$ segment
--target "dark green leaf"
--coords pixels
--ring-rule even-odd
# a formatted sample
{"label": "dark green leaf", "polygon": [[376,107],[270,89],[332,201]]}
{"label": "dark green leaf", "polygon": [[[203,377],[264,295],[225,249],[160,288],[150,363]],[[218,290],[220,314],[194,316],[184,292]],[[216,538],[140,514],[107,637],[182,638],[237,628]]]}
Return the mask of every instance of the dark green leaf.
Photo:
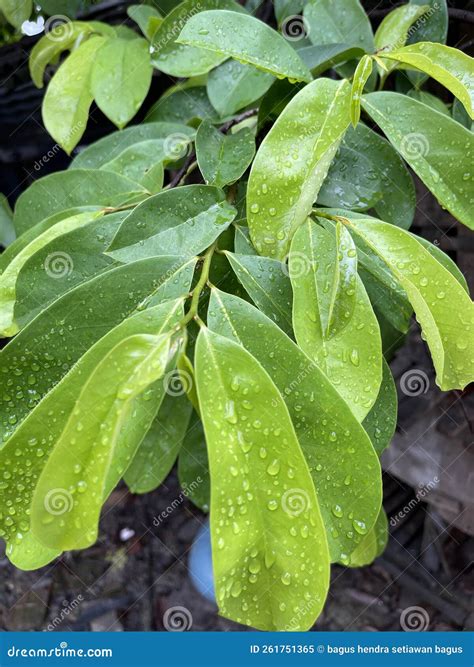
{"label": "dark green leaf", "polygon": [[380,456],[384,450],[388,447],[394,435],[397,423],[397,394],[395,384],[388,364],[384,358],[382,368],[383,370],[382,381],[376,401],[362,423],[365,430],[369,436],[376,453]]}
{"label": "dark green leaf", "polygon": [[254,136],[250,129],[244,128],[234,134],[225,135],[213,127],[209,121],[203,121],[199,127],[196,137],[196,156],[200,170],[207,184],[222,187],[234,182],[240,178],[250,164],[255,154],[255,141]]}
{"label": "dark green leaf", "polygon": [[265,94],[274,81],[274,77],[267,73],[259,71],[255,67],[230,59],[220,65],[209,73],[207,85],[207,92],[210,101],[221,117],[230,116],[258,99]]}
{"label": "dark green leaf", "polygon": [[196,413],[193,413],[179,454],[178,465],[178,474],[180,483],[187,496],[193,503],[203,511],[207,513],[209,511],[210,499],[210,491],[209,464],[206,444],[202,422]]}
{"label": "dark green leaf", "polygon": [[309,38],[314,45],[324,45],[338,43],[352,44],[361,47],[366,53],[372,53],[374,49],[374,42],[372,28],[368,17],[358,0],[311,0],[305,4],[304,15],[309,25]]}
{"label": "dark green leaf", "polygon": [[153,106],[147,114],[146,118],[146,122],[172,122],[188,124],[197,119],[207,119],[213,122],[217,121],[217,115],[209,100],[204,86],[196,86],[183,89],[178,89],[161,97]]}

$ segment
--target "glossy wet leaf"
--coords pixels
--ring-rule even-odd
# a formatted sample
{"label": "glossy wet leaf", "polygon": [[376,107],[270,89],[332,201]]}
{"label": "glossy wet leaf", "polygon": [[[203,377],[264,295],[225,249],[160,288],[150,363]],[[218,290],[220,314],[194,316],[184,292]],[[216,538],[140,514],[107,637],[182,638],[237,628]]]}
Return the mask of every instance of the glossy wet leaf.
{"label": "glossy wet leaf", "polygon": [[472,164],[474,153],[474,138],[472,133],[451,119],[404,95],[392,92],[378,92],[363,96],[362,104],[365,110],[380,127],[397,150],[409,164],[442,205],[447,209],[459,220],[470,228],[474,228],[474,219],[472,215],[472,190],[474,179]]}
{"label": "glossy wet leaf", "polygon": [[272,75],[258,70],[252,66],[230,59],[218,66],[209,73],[207,84],[207,94],[212,105],[221,117],[229,116],[257,100],[264,95],[275,80]]}
{"label": "glossy wet leaf", "polygon": [[67,293],[53,303],[20,332],[0,353],[0,372],[14,375],[8,400],[0,401],[0,430],[3,442],[9,437],[25,417],[65,374],[90,346],[111,329],[140,308],[189,293],[195,261],[175,256],[148,259],[113,269],[97,276]]}
{"label": "glossy wet leaf", "polygon": [[166,479],[176,460],[187,429],[192,409],[191,404],[184,393],[176,395],[167,392],[167,386],[165,382],[165,395],[158,413],[149,430],[142,441],[131,463],[124,476],[125,482],[133,493],[146,493],[155,489]]}
{"label": "glossy wet leaf", "polygon": [[474,129],[474,123],[469,116],[464,107],[459,100],[455,99],[453,103],[451,111],[453,119],[465,127],[472,132]]}
{"label": "glossy wet leaf", "polygon": [[227,56],[200,48],[199,45],[187,45],[178,43],[177,39],[181,31],[186,24],[195,14],[206,10],[223,9],[235,12],[244,12],[243,7],[233,0],[200,0],[199,5],[193,0],[185,0],[170,12],[153,36],[152,43],[152,63],[158,69],[172,76],[179,77],[191,77],[205,74],[225,60]]}
{"label": "glossy wet leaf", "polygon": [[235,225],[234,248],[234,253],[241,255],[255,255],[257,254],[251,242],[249,231],[247,227],[239,225]]}
{"label": "glossy wet leaf", "polygon": [[341,144],[318,194],[318,204],[329,207],[342,207],[357,211],[364,210],[374,207],[382,199],[382,184],[380,178],[379,168],[374,169],[370,160],[359,147],[353,148],[349,141]]}
{"label": "glossy wet leaf", "polygon": [[[30,541],[30,520],[29,515],[33,494],[42,471],[74,408],[78,395],[86,381],[111,349],[125,339],[137,334],[147,334],[156,336],[172,327],[182,315],[182,300],[167,303],[147,311],[140,312],[122,322],[117,318],[106,327],[102,326],[95,339],[87,338],[87,329],[81,331],[83,346],[78,351],[81,360],[66,374],[65,368],[57,368],[54,382],[45,387],[43,379],[44,398],[32,409],[0,451],[1,466],[8,474],[0,488],[1,503],[9,503],[14,509],[14,520],[7,517],[2,520],[1,529],[8,545],[6,554],[13,557],[17,566],[33,569],[44,564],[45,554],[32,549]],[[59,481],[56,496],[52,493],[48,496],[49,506],[60,514],[70,503],[69,490]],[[35,350],[35,358],[31,372],[38,377],[38,385],[42,381],[40,370],[34,370],[34,363],[50,365],[55,358],[55,349],[49,337],[49,356],[40,361],[41,349]],[[24,485],[21,497],[17,496],[17,484]],[[52,560],[59,551],[52,549],[47,554]],[[3,367],[8,346],[0,355]],[[146,401],[137,406],[146,414]],[[32,464],[28,468],[21,463],[27,460]],[[74,455],[66,459],[75,464]],[[25,336],[23,332],[13,343]],[[31,352],[27,352],[31,366]],[[20,451],[22,456],[15,455],[15,451]],[[124,434],[124,438],[129,435],[128,429]],[[17,538],[19,531],[23,537]],[[42,534],[40,528],[38,538]]]}
{"label": "glossy wet leaf", "polygon": [[225,230],[235,217],[236,209],[228,203],[222,190],[213,186],[191,185],[164,191],[148,199],[133,210],[120,227],[108,251],[109,255],[123,262],[129,262],[146,257],[171,254],[177,250],[184,255],[193,256],[203,251]]}
{"label": "glossy wet leaf", "polygon": [[[170,354],[171,334],[153,335],[138,334],[124,339],[108,352],[89,376],[76,399],[71,413],[39,477],[32,502],[31,514],[32,530],[43,544],[51,548],[70,550],[89,546],[97,540],[100,511],[104,500],[117,483],[134,455],[152,417],[150,408],[146,417],[137,413],[137,402],[151,402],[160,402],[164,393],[163,381],[155,390],[160,399],[151,401],[146,391],[165,374]],[[54,498],[60,488],[66,504],[59,513]]]}
{"label": "glossy wet leaf", "polygon": [[196,14],[187,22],[179,36],[177,42],[205,49],[220,55],[224,58],[233,58],[280,78],[285,77],[295,81],[311,81],[312,77],[310,72],[297,53],[280,34],[261,21],[249,15],[221,10],[211,10]]}
{"label": "glossy wet leaf", "polygon": [[387,517],[383,508],[381,508],[376,523],[358,546],[356,550],[351,554],[350,567],[362,567],[371,564],[376,558],[382,554],[386,547],[388,540],[388,522]]}
{"label": "glossy wet leaf", "polygon": [[117,207],[135,201],[146,194],[144,188],[137,183],[114,173],[89,169],[80,169],[53,173],[33,182],[17,199],[14,212],[14,224],[19,235],[36,224],[56,213],[79,206],[86,206]]}
{"label": "glossy wet leaf", "polygon": [[[19,328],[14,316],[16,300],[16,287],[19,276],[26,263],[39,251],[56,238],[91,222],[102,214],[98,213],[84,213],[66,219],[49,228],[37,237],[17,254],[13,260],[2,272],[0,278],[0,337],[9,337],[14,335],[18,332]],[[54,266],[45,265],[44,271],[54,271]]]}
{"label": "glossy wet leaf", "polygon": [[[224,616],[262,630],[309,629],[323,607],[329,583],[329,556],[325,532],[312,479],[298,441],[287,409],[275,385],[257,360],[239,344],[203,328],[198,338],[196,352],[196,379],[209,455],[212,488],[210,522],[216,595],[220,613]],[[260,512],[252,511],[258,502]]]}
{"label": "glossy wet leaf", "polygon": [[303,8],[304,4],[304,0],[275,0],[274,5],[275,16],[279,25],[289,16],[296,15],[300,14]]}
{"label": "glossy wet leaf", "polygon": [[382,381],[376,401],[362,423],[365,430],[369,436],[376,453],[380,456],[384,450],[388,447],[394,435],[397,423],[397,409],[398,405],[396,388],[392,374],[389,366],[384,358],[382,366],[383,372],[382,377]]}
{"label": "glossy wet leaf", "polygon": [[16,235],[13,223],[13,212],[4,193],[0,193],[0,245],[5,248],[14,242]]}
{"label": "glossy wet leaf", "polygon": [[205,512],[209,512],[210,496],[209,461],[208,460],[206,442],[203,428],[201,420],[195,412],[191,417],[189,425],[180,450],[178,461],[178,476],[181,487],[186,491],[186,496],[198,507]]}
{"label": "glossy wet leaf", "polygon": [[372,73],[373,61],[370,56],[364,55],[360,60],[356,68],[352,82],[351,97],[351,117],[352,125],[355,127],[359,121],[360,117],[360,102],[363,91],[368,79]]}
{"label": "glossy wet leaf", "polygon": [[68,24],[66,27],[59,35],[47,33],[35,44],[31,50],[29,58],[29,69],[31,77],[34,83],[38,88],[42,88],[44,84],[43,78],[46,66],[55,60],[63,51],[70,50],[80,44],[92,32],[93,28],[90,24],[84,22],[76,21]]}
{"label": "glossy wet leaf", "polygon": [[305,5],[303,14],[309,25],[309,37],[312,43],[316,45],[324,44],[345,43],[361,47],[365,52],[370,53],[374,51],[374,44],[372,28],[368,17],[359,0],[310,0]]}
{"label": "glossy wet leaf", "polygon": [[149,140],[137,143],[124,150],[120,155],[104,165],[102,168],[108,171],[112,171],[130,179],[140,184],[148,189],[150,171],[155,170],[158,176],[155,182],[155,192],[160,190],[163,183],[164,169],[162,161],[165,157],[163,150],[163,141],[159,139],[157,140]]}
{"label": "glossy wet leaf", "polygon": [[0,10],[3,14],[9,23],[19,30],[24,22],[29,19],[33,9],[33,4],[32,0],[0,0]]}
{"label": "glossy wet leaf", "polygon": [[123,128],[135,115],[145,99],[151,84],[152,74],[152,66],[150,61],[149,44],[145,39],[138,37],[134,39],[118,38],[108,40],[98,51],[95,58],[91,74],[91,92],[99,108],[118,128]]}
{"label": "glossy wet leaf", "polygon": [[247,189],[247,219],[253,243],[260,254],[282,259],[287,254],[293,233],[309,214],[345,131],[350,123],[350,86],[346,81],[338,82],[327,79],[318,79],[301,90],[285,108],[260,146],[252,166]]}
{"label": "glossy wet leaf", "polygon": [[474,361],[467,352],[474,348],[474,306],[464,288],[448,270],[443,266],[410,233],[383,222],[361,219],[351,219],[349,225],[388,265],[405,290],[415,311],[417,319],[421,326],[424,338],[428,344],[436,371],[438,385],[444,390],[464,388],[474,378]]}
{"label": "glossy wet leaf", "polygon": [[70,169],[98,169],[120,156],[124,151],[137,144],[150,140],[156,140],[162,143],[158,154],[164,157],[174,152],[178,148],[183,153],[176,157],[182,157],[186,151],[186,141],[192,139],[195,134],[195,130],[181,123],[165,122],[155,122],[134,126],[112,133],[88,146],[76,156],[70,165]]}
{"label": "glossy wet leaf", "polygon": [[422,71],[442,84],[456,97],[462,102],[470,117],[474,120],[474,78],[472,73],[474,69],[474,59],[461,51],[443,44],[425,42],[421,42],[384,54],[385,58],[399,62]]}
{"label": "glossy wet leaf", "polygon": [[448,13],[447,0],[409,0],[411,5],[425,5],[429,7],[424,16],[423,19],[409,37],[407,41],[408,44],[425,41],[445,43],[448,31]]}
{"label": "glossy wet leaf", "polygon": [[408,96],[428,106],[439,112],[449,116],[450,112],[449,108],[444,102],[434,95],[425,91],[414,89],[412,89],[407,92]]}
{"label": "glossy wet leaf", "polygon": [[[325,229],[308,220],[295,234],[289,256],[289,270],[293,292],[293,326],[297,342],[301,348],[327,376],[350,407],[359,421],[364,419],[376,401],[382,377],[382,351],[379,327],[363,284],[359,277],[353,273],[353,265],[348,272],[342,261],[340,271],[347,281],[341,284],[337,258],[341,253],[334,236]],[[333,334],[330,326],[334,308],[338,308],[339,326]],[[346,293],[345,298],[339,305],[337,297],[339,285]],[[355,255],[355,251],[352,247],[346,251]],[[347,257],[347,262],[354,261],[354,257]]]}
{"label": "glossy wet leaf", "polygon": [[292,336],[292,291],[287,268],[282,262],[268,258],[251,255],[241,255],[230,253],[225,253],[239,280],[257,307],[261,310],[287,334]]}
{"label": "glossy wet leaf", "polygon": [[[358,156],[362,155],[364,159],[369,161],[370,165],[364,176],[365,181],[379,182],[382,192],[382,197],[373,203],[374,209],[381,218],[398,226],[406,229],[410,227],[415,213],[416,196],[413,180],[404,162],[390,143],[385,139],[362,123],[355,128],[349,128],[344,137],[342,146]],[[356,181],[359,176],[352,174],[352,178]]]}
{"label": "glossy wet leaf", "polygon": [[91,74],[98,52],[108,39],[101,36],[92,36],[71,54],[61,65],[48,85],[43,102],[42,110],[43,122],[48,132],[69,155],[84,133],[87,123],[89,111],[93,98],[90,88]]}
{"label": "glossy wet leaf", "polygon": [[187,124],[197,119],[207,119],[211,121],[217,121],[217,114],[210,102],[204,86],[195,86],[180,90],[180,89],[161,97],[153,106],[147,114],[146,118],[146,122],[174,122]]}
{"label": "glossy wet leaf", "polygon": [[346,562],[349,555],[374,523],[380,507],[382,495],[380,463],[367,435],[333,385],[311,360],[268,318],[251,305],[232,295],[213,289],[208,316],[209,326],[214,330],[239,342],[259,361],[269,374],[286,403],[300,443],[312,475],[325,525],[332,560]]}
{"label": "glossy wet leaf", "polygon": [[255,141],[254,136],[250,129],[244,128],[234,134],[223,134],[208,121],[203,121],[199,127],[196,137],[196,155],[199,168],[207,184],[222,187],[238,180],[250,165],[255,153]]}
{"label": "glossy wet leaf", "polygon": [[387,52],[397,49],[404,46],[408,37],[410,27],[429,9],[428,5],[417,5],[409,3],[395,8],[385,16],[377,29],[374,39],[375,49],[382,52],[379,55],[385,56]]}
{"label": "glossy wet leaf", "polygon": [[156,29],[156,22],[162,18],[161,15],[156,8],[148,5],[143,5],[135,4],[137,5],[132,5],[127,8],[127,13],[130,18],[137,23],[145,37],[149,40],[151,40]]}
{"label": "glossy wet leaf", "polygon": [[117,265],[111,258],[106,255],[105,251],[127,212],[121,212],[94,219],[90,222],[55,238],[33,254],[26,262],[19,273],[16,288],[15,321],[22,328],[54,301],[67,292],[97,275]]}

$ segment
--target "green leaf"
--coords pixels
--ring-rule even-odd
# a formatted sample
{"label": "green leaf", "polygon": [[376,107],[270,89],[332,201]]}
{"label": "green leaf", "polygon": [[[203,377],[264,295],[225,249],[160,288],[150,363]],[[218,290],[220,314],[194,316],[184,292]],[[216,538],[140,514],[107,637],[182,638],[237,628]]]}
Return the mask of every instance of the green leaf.
{"label": "green leaf", "polygon": [[352,219],[346,222],[387,264],[406,292],[415,311],[417,319],[421,326],[424,337],[428,344],[436,371],[438,383],[442,390],[463,389],[474,377],[474,361],[465,353],[474,346],[474,307],[470,298],[463,287],[444,266],[439,263],[410,233],[383,222],[363,219]]}
{"label": "green leaf", "polygon": [[[181,257],[169,256],[149,259],[113,269],[97,276],[67,293],[53,303],[20,332],[0,353],[0,368],[2,372],[10,372],[13,367],[22,372],[16,374],[15,392],[7,403],[0,404],[0,433],[4,442],[28,413],[61,379],[87,348],[91,346],[104,334],[134,312],[136,308],[143,308],[166,299],[175,298],[189,293],[195,262]],[[78,304],[86,304],[86,308],[78,308]]]}
{"label": "green leaf", "polygon": [[120,156],[121,153],[135,144],[150,140],[160,140],[163,146],[158,154],[164,158],[172,152],[173,146],[180,142],[183,147],[186,142],[194,138],[195,130],[180,123],[157,122],[133,126],[110,134],[87,147],[78,154],[71,163],[70,169],[99,169],[109,162]]}
{"label": "green leaf", "polygon": [[13,223],[13,213],[6,197],[3,193],[0,193],[0,245],[5,248],[13,243],[16,237],[15,229]]}
{"label": "green leaf", "polygon": [[221,117],[230,116],[259,99],[261,96],[265,94],[275,80],[272,75],[258,70],[252,66],[230,59],[218,66],[209,73],[207,84],[207,94],[212,105]]}
{"label": "green leaf", "polygon": [[472,173],[465,167],[470,164],[474,155],[474,137],[470,132],[451,119],[404,95],[392,92],[378,92],[363,96],[362,104],[365,110],[380,127],[397,150],[405,159],[442,205],[464,224],[471,228],[474,228],[474,220],[472,214]]}
{"label": "green leaf", "polygon": [[383,51],[382,56],[385,57],[387,51],[391,51],[404,46],[407,40],[411,26],[422,16],[427,12],[429,6],[425,4],[420,6],[413,4],[406,4],[392,10],[381,22],[375,34],[374,43],[377,51]]}
{"label": "green leaf", "polygon": [[350,554],[374,523],[380,508],[382,493],[380,463],[367,435],[335,388],[318,368],[275,324],[251,305],[234,296],[213,289],[208,314],[208,323],[213,330],[239,342],[258,360],[269,374],[286,403],[298,437],[313,478],[325,525],[332,560],[347,562]]}
{"label": "green leaf", "polygon": [[224,193],[220,189],[213,186],[197,185],[190,185],[163,191],[148,199],[133,210],[121,226],[108,251],[109,255],[123,262],[128,262],[147,257],[170,254],[178,249],[182,255],[193,256],[198,254],[208,247],[225,230],[235,217],[236,209],[226,202]]}
{"label": "green leaf", "polygon": [[130,18],[137,23],[145,37],[149,40],[151,40],[156,29],[154,26],[154,22],[149,19],[161,19],[161,15],[156,8],[148,5],[138,5],[132,5],[127,8],[127,13]]}
{"label": "green leaf", "polygon": [[413,235],[414,237],[440,264],[451,273],[469,295],[469,288],[466,279],[454,261],[444,252],[438,247],[422,237]]}
{"label": "green leaf", "polygon": [[474,121],[472,121],[465,109],[458,99],[455,99],[452,108],[452,115],[453,119],[465,127],[472,132],[474,129]]}
{"label": "green leaf", "polygon": [[301,90],[285,108],[260,146],[253,164],[248,183],[247,198],[247,218],[252,240],[259,253],[280,259],[284,258],[288,251],[292,236],[309,214],[345,131],[350,123],[350,86],[346,81],[338,82],[327,79],[318,79]]}
{"label": "green leaf", "polygon": [[300,14],[303,8],[304,4],[304,0],[275,0],[273,4],[274,4],[275,16],[277,20],[279,26],[284,20],[284,19],[292,15],[296,15]]}
{"label": "green leaf", "polygon": [[280,78],[285,77],[295,81],[312,81],[312,75],[295,51],[281,35],[264,23],[251,16],[223,10],[213,10],[195,14],[186,24],[181,32],[177,42],[209,50],[226,58],[234,58],[245,64],[250,64],[265,72],[269,73]]}
{"label": "green leaf", "polygon": [[[170,353],[171,334],[135,335],[123,340],[107,353],[90,375],[74,402],[72,411],[40,475],[33,497],[31,511],[31,530],[45,546],[56,549],[69,550],[88,547],[97,540],[99,516],[104,500],[119,481],[147,429],[146,420],[137,418],[137,399],[146,403],[146,391],[165,374]],[[156,391],[161,400],[164,393],[162,381]],[[59,513],[57,501],[58,496],[66,503]],[[125,426],[134,420],[133,430]],[[129,437],[124,439],[124,428]],[[74,456],[69,455],[73,447]]]}
{"label": "green leaf", "polygon": [[396,61],[417,69],[427,74],[443,85],[456,97],[461,101],[471,118],[474,119],[474,78],[472,74],[474,67],[474,59],[465,54],[460,50],[437,43],[421,42],[384,54],[384,58]]}
{"label": "green leaf", "polygon": [[146,122],[172,122],[188,124],[197,119],[207,119],[213,122],[217,121],[217,115],[209,100],[204,86],[195,86],[184,89],[178,89],[171,93],[163,96],[152,107],[145,118]]}
{"label": "green leaf", "polygon": [[383,359],[382,370],[383,370],[382,381],[376,401],[362,423],[365,430],[369,436],[376,453],[380,456],[384,450],[388,447],[394,435],[397,423],[397,409],[398,405],[396,388],[390,368],[385,359]]}
{"label": "green leaf", "polygon": [[373,208],[382,197],[382,184],[380,178],[378,165],[375,170],[370,161],[358,147],[354,148],[344,142],[339,148],[318,194],[318,204],[329,207],[340,207],[358,211]]}
{"label": "green leaf", "polygon": [[408,96],[428,106],[437,111],[446,115],[450,116],[449,108],[444,102],[434,95],[421,90],[416,89],[412,89],[407,92]]}
{"label": "green leaf", "polygon": [[32,183],[18,198],[15,206],[14,217],[14,225],[19,234],[23,233],[37,223],[45,219],[54,213],[79,206],[94,205],[105,207],[117,207],[129,203],[146,194],[145,190],[139,184],[112,172],[100,171],[92,169],[77,169],[50,174]]}
{"label": "green leaf", "polygon": [[63,51],[70,50],[77,47],[90,33],[93,29],[91,25],[87,23],[78,21],[79,22],[68,22],[60,33],[61,34],[47,32],[32,48],[29,59],[29,69],[31,77],[34,83],[38,88],[42,88],[44,84],[43,80],[45,68],[49,63],[54,62]]}
{"label": "green leaf", "polygon": [[226,251],[227,257],[236,275],[243,286],[256,305],[261,310],[286,333],[292,337],[292,291],[287,269],[285,265],[279,261],[255,255],[238,255]]}
{"label": "green leaf", "polygon": [[305,5],[303,14],[309,25],[309,38],[314,45],[322,45],[338,43],[345,43],[361,47],[366,53],[372,53],[374,49],[374,41],[372,29],[368,16],[358,0],[310,0]]}
{"label": "green leaf", "polygon": [[[403,161],[388,141],[360,122],[356,128],[349,128],[344,137],[342,146],[347,149],[360,155],[370,162],[370,166],[364,175],[364,179],[381,183],[382,198],[372,204],[374,209],[381,218],[395,225],[406,229],[410,227],[414,217],[416,202],[416,195],[413,180]],[[356,175],[352,173],[352,178],[356,181]]]}
{"label": "green leaf", "polygon": [[152,73],[148,42],[144,38],[129,39],[117,38],[108,40],[98,51],[96,55],[91,75],[91,92],[99,108],[118,128],[123,128],[135,115],[145,99],[151,85]]}
{"label": "green leaf", "polygon": [[42,111],[43,121],[48,132],[59,145],[69,154],[79,141],[85,130],[87,123],[89,111],[93,98],[90,88],[91,73],[99,50],[106,42],[106,38],[99,36],[92,36],[71,53],[67,59],[63,62],[48,85],[43,102]]}
{"label": "green leaf", "polygon": [[104,253],[127,212],[121,212],[96,218],[82,226],[78,226],[67,233],[62,233],[34,253],[23,266],[18,276],[16,287],[15,320],[21,329],[25,326],[52,302],[67,292],[104,271],[114,267],[114,262]]}
{"label": "green leaf", "polygon": [[[362,282],[358,276],[354,276],[354,259],[348,255],[355,252],[353,246],[346,244],[346,258],[339,267],[338,256],[341,251],[331,233],[309,220],[295,233],[289,256],[289,269],[293,292],[293,326],[298,344],[301,348],[327,376],[350,407],[359,421],[364,419],[376,401],[382,378],[382,350],[380,332],[376,318]],[[333,334],[330,326],[335,306],[341,323]],[[349,291],[341,305],[337,304],[339,286]],[[342,285],[339,270],[345,278]],[[346,262],[351,267],[346,271]],[[353,311],[348,310],[347,301]],[[349,316],[344,323],[346,312]]]}
{"label": "green leaf", "polygon": [[165,156],[162,152],[164,142],[160,139],[152,139],[136,143],[126,149],[118,156],[103,166],[102,169],[115,172],[146,187],[145,184],[148,183],[148,176],[151,170],[156,168],[158,186],[158,192],[163,185],[164,169],[162,162]]}
{"label": "green leaf", "polygon": [[246,12],[235,0],[200,0],[199,5],[193,0],[185,0],[170,12],[153,36],[152,43],[152,63],[158,69],[172,76],[179,77],[192,77],[206,73],[226,59],[224,55],[199,48],[178,43],[177,39],[183,27],[195,14],[206,10],[225,9],[235,12]]}
{"label": "green leaf", "polygon": [[165,480],[172,468],[178,456],[188,425],[192,407],[186,396],[182,394],[168,393],[165,383],[165,396],[159,410],[158,414],[141,443],[131,463],[124,476],[125,482],[133,493],[146,493],[154,490]]}
{"label": "green leaf", "polygon": [[2,12],[9,23],[19,30],[24,22],[29,19],[33,9],[33,5],[32,0],[0,0],[0,11]]}
{"label": "green leaf", "polygon": [[362,567],[366,565],[370,565],[376,558],[382,554],[386,547],[388,540],[388,524],[387,517],[382,507],[376,522],[376,523],[358,546],[356,550],[351,554],[350,567]]}
{"label": "green leaf", "polygon": [[418,23],[415,30],[409,36],[408,43],[423,42],[438,42],[445,43],[448,31],[448,9],[446,0],[410,0],[410,4],[415,5],[425,5],[429,7],[425,13],[423,20]]}
{"label": "green leaf", "polygon": [[[28,334],[22,333],[0,354],[1,365],[11,363],[10,350],[18,345],[27,359],[30,377],[37,376],[37,385],[32,385],[44,395],[34,409],[29,408],[29,413],[0,451],[0,461],[3,470],[10,474],[0,488],[0,502],[15,509],[14,521],[9,517],[3,517],[1,524],[4,539],[8,542],[7,555],[13,557],[17,566],[32,569],[46,563],[44,553],[35,554],[31,547],[29,514],[34,491],[40,475],[74,408],[78,395],[86,381],[111,350],[122,341],[136,334],[147,334],[156,336],[174,326],[182,315],[182,301],[178,300],[141,312],[123,321],[119,315],[113,322],[113,310],[108,316],[108,331],[104,325],[94,330],[95,338],[91,336],[87,328],[81,328],[81,345],[73,351],[73,342],[78,340],[77,331],[72,333],[69,350],[81,359],[66,373],[71,363],[66,366],[66,358],[61,359],[61,353],[64,347],[64,332],[57,336],[60,347],[55,346],[51,330],[53,320],[50,315],[58,308],[54,306],[38,318],[35,330],[39,347],[32,352],[23,346],[23,340],[28,339]],[[60,500],[68,502],[70,495],[62,480],[57,486],[57,510],[65,509]],[[47,318],[47,338],[42,341],[40,320]],[[18,422],[26,405],[24,397],[14,414],[18,414]],[[33,360],[33,367],[40,363],[49,366],[44,377],[41,369],[30,368]],[[139,404],[142,419],[146,414],[146,400]],[[65,459],[73,465],[78,462],[74,456],[66,455]],[[24,485],[21,498],[18,497],[17,484]],[[52,493],[49,497],[50,506],[54,508],[54,497]],[[50,560],[57,555],[57,549],[49,552]],[[70,314],[66,319],[66,330],[72,319]],[[130,432],[126,429],[124,433],[125,444]],[[18,532],[24,535],[23,540],[15,538]],[[104,393],[107,385],[101,385],[98,389]],[[100,323],[100,311],[97,311],[97,323]],[[21,449],[21,458],[13,454]],[[80,319],[84,322],[84,314],[81,310]],[[30,466],[22,465],[28,459]],[[65,311],[60,308],[59,312],[64,316]],[[38,531],[41,538],[43,526]],[[38,435],[47,432],[47,437]],[[102,503],[106,497],[98,498]],[[25,394],[27,384],[25,376]]]}
{"label": "green leaf", "polygon": [[372,56],[364,55],[359,62],[356,68],[353,79],[351,91],[351,121],[353,126],[356,127],[360,119],[360,104],[363,91],[368,79],[372,73],[373,63]]}
{"label": "green leaf", "polygon": [[255,154],[255,139],[251,129],[245,128],[233,134],[222,134],[219,130],[215,129],[209,121],[203,121],[199,127],[196,137],[196,155],[199,168],[207,184],[222,187],[234,182],[240,178],[250,164]]}
{"label": "green leaf", "polygon": [[[0,337],[9,337],[14,335],[19,331],[19,327],[14,317],[14,312],[16,301],[16,285],[20,273],[29,259],[36,253],[56,238],[91,222],[103,214],[97,213],[85,213],[70,217],[54,225],[37,237],[16,255],[12,262],[5,268],[0,277]],[[49,264],[44,270],[49,271],[55,270]],[[67,261],[68,256],[61,258]]]}
{"label": "green leaf", "polygon": [[248,228],[243,226],[234,224],[235,228],[234,245],[234,252],[239,255],[255,255],[257,254],[251,242]]}
{"label": "green leaf", "polygon": [[196,348],[196,379],[208,449],[212,489],[210,521],[216,595],[220,613],[228,618],[264,630],[309,630],[324,605],[329,583],[329,556],[325,532],[312,479],[302,453],[287,409],[277,389],[266,372],[251,354],[238,344],[206,329],[201,329]]}
{"label": "green leaf", "polygon": [[199,508],[204,512],[209,512],[210,496],[209,464],[207,453],[207,449],[202,422],[196,413],[193,413],[179,454],[178,465],[178,475],[180,484],[189,499]]}

